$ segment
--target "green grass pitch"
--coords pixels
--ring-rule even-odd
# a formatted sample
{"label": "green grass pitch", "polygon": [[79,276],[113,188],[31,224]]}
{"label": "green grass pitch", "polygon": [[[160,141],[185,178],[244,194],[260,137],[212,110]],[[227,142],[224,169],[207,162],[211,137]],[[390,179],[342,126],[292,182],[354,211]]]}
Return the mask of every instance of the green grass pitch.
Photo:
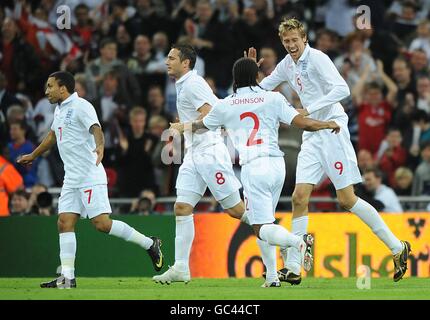
{"label": "green grass pitch", "polygon": [[302,284],[298,286],[292,286],[283,282],[281,288],[259,288],[264,279],[193,279],[189,284],[175,283],[168,285],[154,284],[150,278],[78,278],[78,288],[69,290],[47,289],[39,289],[39,283],[50,279],[32,278],[0,278],[0,300],[28,299],[47,300],[54,299],[59,300],[90,299],[117,300],[121,299],[134,300],[204,300],[208,299],[219,300],[259,300],[340,299],[344,300],[357,299],[430,299],[430,278],[406,278],[397,283],[388,278],[375,278],[371,280],[371,290],[359,290],[356,286],[356,279],[350,278],[336,278],[332,279],[312,278],[303,279]]}

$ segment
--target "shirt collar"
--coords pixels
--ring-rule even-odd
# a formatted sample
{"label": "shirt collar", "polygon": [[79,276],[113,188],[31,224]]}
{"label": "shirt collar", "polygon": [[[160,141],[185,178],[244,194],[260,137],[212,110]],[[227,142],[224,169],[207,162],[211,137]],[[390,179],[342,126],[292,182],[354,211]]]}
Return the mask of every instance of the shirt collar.
{"label": "shirt collar", "polygon": [[247,87],[242,87],[237,89],[236,92],[238,94],[250,93],[253,92],[253,93],[258,92],[265,91],[258,86],[254,86],[250,87],[249,86]]}
{"label": "shirt collar", "polygon": [[308,43],[305,47],[304,51],[298,61],[299,62],[301,62],[306,59],[309,54],[310,50],[310,47]]}
{"label": "shirt collar", "polygon": [[176,84],[182,83],[183,82],[193,75],[198,73],[197,72],[196,70],[190,70],[176,81]]}
{"label": "shirt collar", "polygon": [[60,107],[64,106],[77,99],[78,97],[78,96],[77,92],[75,92],[72,94],[65,100],[60,104],[59,105]]}

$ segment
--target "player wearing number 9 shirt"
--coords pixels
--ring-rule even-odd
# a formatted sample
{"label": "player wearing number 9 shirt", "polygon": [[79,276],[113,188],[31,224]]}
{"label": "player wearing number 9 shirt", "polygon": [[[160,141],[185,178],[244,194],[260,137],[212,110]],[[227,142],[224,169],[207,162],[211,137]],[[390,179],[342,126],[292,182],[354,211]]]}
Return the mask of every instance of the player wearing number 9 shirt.
{"label": "player wearing number 9 shirt", "polygon": [[163,256],[160,249],[161,243],[160,239],[153,237],[147,237],[125,223],[117,220],[111,220],[109,216],[111,209],[108,197],[106,173],[101,162],[103,157],[104,149],[104,136],[94,108],[89,102],[79,96],[74,92],[75,82],[73,75],[67,72],[58,71],[50,75],[47,81],[45,93],[50,103],[57,104],[51,129],[40,145],[30,154],[21,156],[16,162],[23,164],[30,164],[39,156],[48,150],[56,143],[62,160],[64,164],[65,175],[58,205],[58,224],[61,266],[61,275],[56,279],[41,284],[41,288],[54,288],[65,289],[76,288],[75,270],[76,240],[74,229],[79,217],[83,218],[88,217],[97,230],[137,244],[147,250],[156,271],[162,270],[163,262]]}
{"label": "player wearing number 9 shirt", "polygon": [[[314,186],[326,174],[335,186],[339,203],[345,209],[355,214],[370,227],[375,234],[392,251],[395,270],[393,280],[397,281],[401,279],[407,270],[407,261],[410,250],[410,244],[396,238],[373,207],[368,203],[355,195],[353,185],[362,181],[358,167],[355,152],[351,143],[347,126],[348,122],[348,117],[339,102],[351,94],[345,81],[341,76],[328,56],[322,52],[309,46],[305,29],[302,23],[295,19],[288,19],[280,23],[279,32],[280,38],[288,54],[276,67],[273,72],[260,83],[261,87],[267,90],[272,90],[285,81],[295,90],[300,99],[304,109],[299,109],[300,113],[313,119],[328,121],[335,120],[342,128],[339,135],[334,136],[324,131],[304,133],[302,146],[298,158],[296,176],[296,185],[293,194],[293,209],[292,232],[300,236],[307,232],[309,199]],[[292,284],[299,284],[301,280],[300,271],[300,257],[297,250],[290,248],[284,257],[285,268],[280,271],[280,278]],[[247,55],[256,60],[256,54],[255,49],[251,48]]]}
{"label": "player wearing number 9 shirt", "polygon": [[[278,140],[278,131],[280,122],[293,125],[312,131],[326,129],[338,132],[340,128],[334,121],[324,122],[304,118],[290,105],[280,93],[263,91],[257,84],[258,67],[252,59],[241,58],[233,65],[234,94],[222,100],[200,121],[196,121],[191,124],[193,132],[200,129],[206,129],[215,130],[221,126],[225,127],[235,147],[239,153],[240,163],[242,167],[241,174],[248,218],[260,240],[258,242],[267,271],[264,287],[279,287],[280,283],[277,276],[276,267],[276,245],[284,248],[290,246],[296,248],[301,255],[301,263],[308,272],[312,263],[312,257],[310,251],[313,240],[310,235],[295,236],[281,226],[273,224],[275,220],[274,215],[285,178],[285,173],[284,153],[279,149]],[[185,124],[172,124],[172,128],[183,131]]]}

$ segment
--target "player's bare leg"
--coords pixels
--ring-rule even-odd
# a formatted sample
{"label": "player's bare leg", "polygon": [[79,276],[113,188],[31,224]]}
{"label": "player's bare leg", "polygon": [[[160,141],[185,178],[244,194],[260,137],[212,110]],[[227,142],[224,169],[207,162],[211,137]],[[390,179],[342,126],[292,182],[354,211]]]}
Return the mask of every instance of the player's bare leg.
{"label": "player's bare leg", "polygon": [[155,270],[157,271],[161,270],[163,263],[163,255],[161,251],[161,240],[155,237],[148,237],[142,234],[127,224],[121,221],[117,220],[112,220],[108,214],[101,214],[91,219],[91,221],[94,226],[98,231],[121,238],[123,240],[137,244],[146,250],[152,261]]}
{"label": "player's bare leg", "polygon": [[[311,194],[314,186],[311,184],[296,184],[292,197],[292,211],[293,211],[291,232],[298,236],[302,236],[307,233],[308,221],[308,206]],[[301,274],[300,253],[296,248],[292,247],[286,249],[284,248],[280,250],[284,261],[284,268],[278,271],[278,275],[281,281],[285,281],[294,284],[300,284],[301,280]]]}
{"label": "player's bare leg", "polygon": [[407,269],[407,261],[411,248],[409,242],[399,240],[388,227],[375,208],[365,201],[359,198],[355,195],[353,186],[351,185],[343,189],[337,190],[337,197],[341,207],[357,215],[372,231],[392,252],[395,271],[393,278],[395,282],[399,281],[404,275]]}
{"label": "player's bare leg", "polygon": [[174,210],[176,218],[175,252],[175,261],[174,265],[161,275],[154,276],[153,280],[158,283],[165,284],[169,284],[172,282],[181,282],[188,283],[191,279],[189,265],[189,258],[194,237],[195,232],[194,228],[193,211],[194,207],[190,204],[182,202],[176,202],[174,206]]}
{"label": "player's bare leg", "polygon": [[74,230],[76,223],[79,219],[79,215],[74,213],[61,213],[58,217],[57,225],[59,234],[60,253],[61,269],[61,273],[59,277],[51,281],[39,284],[43,288],[54,288],[65,289],[76,288],[76,281],[74,273],[74,264],[76,252],[76,238]]}

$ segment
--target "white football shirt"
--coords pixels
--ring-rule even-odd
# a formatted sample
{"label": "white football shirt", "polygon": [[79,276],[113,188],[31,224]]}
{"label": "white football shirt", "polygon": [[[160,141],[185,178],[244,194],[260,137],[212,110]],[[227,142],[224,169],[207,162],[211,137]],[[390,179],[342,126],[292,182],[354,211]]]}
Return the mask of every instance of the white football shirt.
{"label": "white football shirt", "polygon": [[243,165],[256,158],[269,156],[274,157],[281,157],[285,154],[279,149],[278,140],[278,131],[280,122],[290,124],[299,113],[288,103],[283,95],[277,92],[265,91],[258,87],[245,87],[237,89],[237,93],[219,101],[219,103],[212,108],[208,115],[203,118],[203,123],[208,129],[213,130],[222,125],[224,125],[235,147],[239,151],[240,164]]}
{"label": "white football shirt", "polygon": [[[181,123],[191,122],[198,119],[200,114],[197,110],[207,103],[213,107],[218,102],[218,98],[213,93],[210,87],[204,79],[197,74],[196,70],[191,70],[176,81],[177,101],[177,107],[179,118]],[[197,133],[193,134],[187,131],[184,133],[185,141],[185,148],[202,148],[219,143],[223,143],[220,133],[220,129],[215,132],[210,131],[203,133]]]}
{"label": "white football shirt", "polygon": [[97,124],[100,126],[94,107],[86,100],[82,98],[75,92],[55,108],[54,119],[50,129],[55,132],[57,144],[61,158],[64,164],[65,175],[63,185],[70,188],[80,188],[88,186],[103,184],[107,184],[107,180],[106,173],[102,164],[96,166],[97,154],[93,151],[96,146],[94,137],[89,130],[92,125]]}
{"label": "white football shirt", "polygon": [[[350,95],[349,87],[338,71],[333,63],[325,53],[306,45],[304,52],[296,64],[289,54],[280,62],[269,76],[263,79],[260,85],[263,89],[269,90],[273,90],[280,84],[287,81],[298,95],[304,108],[310,113],[310,118],[322,121],[328,121],[343,118],[346,123],[348,118],[342,106],[339,102]],[[304,132],[303,138],[306,139],[313,135],[315,132]]]}

